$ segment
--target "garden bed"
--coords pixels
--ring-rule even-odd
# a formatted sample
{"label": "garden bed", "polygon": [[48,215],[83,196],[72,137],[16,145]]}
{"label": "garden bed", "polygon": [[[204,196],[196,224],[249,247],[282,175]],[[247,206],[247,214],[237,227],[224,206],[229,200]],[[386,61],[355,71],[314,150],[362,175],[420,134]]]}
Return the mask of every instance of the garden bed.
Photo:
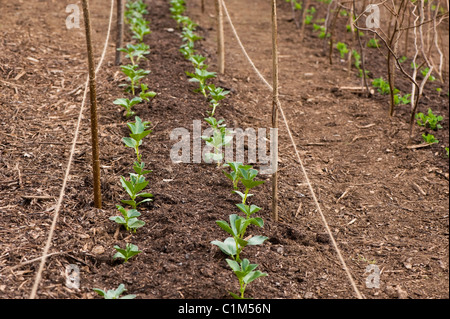
{"label": "garden bed", "polygon": [[[126,176],[133,163],[132,150],[124,147],[121,139],[129,134],[123,110],[112,102],[124,93],[118,85],[125,82],[118,66],[113,66],[114,46],[109,48],[106,62],[97,77],[101,154],[103,209],[93,209],[89,123],[86,112],[62,208],[50,251],[59,253],[48,258],[38,293],[38,298],[99,298],[92,288],[113,289],[123,282],[128,292],[144,299],[216,299],[231,298],[228,291],[238,291],[238,283],[220,250],[209,242],[226,238],[215,222],[236,211],[236,195],[230,192],[230,182],[216,165],[172,163],[170,134],[175,127],[192,130],[193,120],[203,120],[209,105],[184,73],[193,68],[178,51],[181,41],[176,23],[170,16],[168,0],[148,1],[151,33],[145,39],[152,52],[141,65],[150,71],[147,85],[159,95],[135,108],[137,116],[151,123],[152,132],[141,150],[150,170],[148,191],[154,194],[154,201],[141,206],[142,219],[147,224],[131,235],[108,219],[117,214],[116,206],[124,196],[119,176]],[[448,160],[442,146],[448,146],[448,95],[437,95],[433,85],[426,92],[419,111],[425,112],[429,108],[444,116],[443,127],[436,136],[442,143],[414,150],[405,148],[409,132],[407,106],[398,109],[394,117],[388,117],[389,99],[378,95],[372,98],[337,90],[339,86],[361,84],[357,75],[350,76],[336,53],[334,65],[329,65],[321,42],[308,27],[302,44],[298,40],[288,3],[279,2],[279,16],[281,102],[322,208],[358,287],[366,298],[449,298],[448,271]],[[39,262],[12,269],[7,269],[40,256],[46,241],[69,152],[86,72],[83,30],[65,30],[65,5],[57,1],[49,13],[44,3],[7,3],[3,9],[6,14],[0,28],[3,37],[0,46],[0,122],[0,298],[28,298]],[[315,207],[282,122],[280,123],[280,222],[271,221],[271,185],[269,175],[250,201],[263,209],[258,213],[266,222],[257,232],[269,238],[263,245],[247,248],[246,252],[267,276],[250,284],[246,293],[251,298],[313,299],[354,298],[354,294]],[[232,91],[217,112],[232,127],[269,128],[271,121],[271,94],[250,69],[226,24],[226,72],[211,82]],[[229,0],[227,4],[249,54],[267,78],[271,78],[270,4],[259,0],[250,7],[245,1]],[[198,33],[205,38],[197,44],[213,70],[216,66],[214,7],[208,3],[204,15],[200,9],[200,1],[188,1],[188,15],[199,24]],[[102,1],[91,0],[93,32],[97,57],[104,39],[109,9]],[[122,246],[131,239],[143,252],[127,263],[112,260],[115,245]],[[66,287],[64,272],[67,264],[76,264],[81,269],[81,288],[75,291]],[[375,263],[382,271],[379,289],[366,288],[366,266]],[[376,52],[369,54],[368,67],[376,77],[385,73],[383,62]],[[407,90],[407,83],[400,82],[399,89]]]}

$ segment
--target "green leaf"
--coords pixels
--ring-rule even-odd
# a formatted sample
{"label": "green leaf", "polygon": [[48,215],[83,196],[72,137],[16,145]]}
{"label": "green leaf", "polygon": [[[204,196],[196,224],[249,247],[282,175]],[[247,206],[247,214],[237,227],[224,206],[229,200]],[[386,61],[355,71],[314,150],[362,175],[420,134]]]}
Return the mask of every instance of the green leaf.
{"label": "green leaf", "polygon": [[143,200],[136,204],[139,205],[140,205],[144,203],[153,201],[153,199],[147,199]]}
{"label": "green leaf", "polygon": [[127,211],[128,218],[130,219],[132,218],[141,216],[141,213],[135,209],[131,209]]}
{"label": "green leaf", "polygon": [[114,217],[110,217],[109,219],[117,223],[118,224],[122,225],[126,225],[127,223],[125,219],[123,217],[119,216],[112,216]]}
{"label": "green leaf", "polygon": [[124,98],[118,98],[120,99],[116,99],[113,103],[114,104],[122,106],[128,108],[129,102],[129,100]]}
{"label": "green leaf", "polygon": [[126,144],[125,145],[131,148],[135,148],[139,145],[138,144],[133,138],[128,137],[124,137],[123,139],[122,137],[122,141]]}
{"label": "green leaf", "polygon": [[106,294],[107,293],[103,290],[98,288],[93,288],[93,290],[99,294],[101,296],[105,296]]}
{"label": "green leaf", "polygon": [[234,261],[235,260],[226,259],[227,262],[232,269],[232,270],[236,272],[236,271],[240,271],[241,269],[241,268],[238,262]]}
{"label": "green leaf", "polygon": [[211,242],[214,245],[218,246],[221,250],[221,251],[230,256],[235,256],[237,252],[236,249],[236,243],[234,239],[235,238],[229,237],[223,242],[222,242],[215,240]]}
{"label": "green leaf", "polygon": [[136,202],[133,200],[121,200],[121,203],[134,207],[136,206]]}
{"label": "green leaf", "polygon": [[[235,190],[232,192],[235,193],[239,195],[242,199],[243,201],[245,197],[245,194],[239,191]],[[247,198],[253,196],[253,194],[247,194]]]}
{"label": "green leaf", "polygon": [[117,258],[124,259],[126,260],[127,258],[124,253],[118,252],[113,256],[113,259],[119,259]]}
{"label": "green leaf", "polygon": [[252,246],[256,245],[260,245],[264,243],[264,241],[268,239],[268,237],[257,235],[259,236],[254,236],[250,238],[247,242],[247,245]]}
{"label": "green leaf", "polygon": [[234,236],[236,235],[233,231],[231,227],[229,226],[227,222],[219,220],[220,221],[216,221],[216,222],[218,225],[220,227],[225,231],[231,235]]}
{"label": "green leaf", "polygon": [[251,189],[255,187],[264,183],[264,181],[258,181],[244,180],[243,178],[242,183],[247,189]]}
{"label": "green leaf", "polygon": [[128,227],[132,229],[136,229],[141,227],[145,225],[145,222],[137,219],[138,218],[133,218],[128,221]]}
{"label": "green leaf", "polygon": [[257,279],[258,278],[267,276],[267,273],[263,273],[258,270],[259,271],[254,271],[250,272],[247,276],[243,277],[245,278],[243,279],[246,284],[248,284],[253,281]]}
{"label": "green leaf", "polygon": [[138,183],[137,183],[134,188],[134,192],[135,194],[139,192],[145,188],[149,183],[149,181],[143,181]]}
{"label": "green leaf", "polygon": [[128,181],[122,176],[121,178],[121,182],[122,186],[130,196],[130,197],[134,198],[135,193],[134,188],[134,186],[132,182]]}
{"label": "green leaf", "polygon": [[141,194],[137,194],[137,196],[147,198],[153,198],[154,196],[153,194],[149,193],[139,193]]}

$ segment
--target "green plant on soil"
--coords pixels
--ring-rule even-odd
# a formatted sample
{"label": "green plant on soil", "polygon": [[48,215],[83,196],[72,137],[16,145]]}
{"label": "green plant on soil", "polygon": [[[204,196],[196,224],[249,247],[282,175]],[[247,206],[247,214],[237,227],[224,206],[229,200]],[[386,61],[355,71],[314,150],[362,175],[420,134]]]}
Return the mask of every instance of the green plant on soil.
{"label": "green plant on soil", "polygon": [[141,253],[136,245],[127,242],[125,250],[121,248],[117,245],[115,245],[114,248],[117,252],[113,257],[113,259],[123,259],[124,263],[128,262],[129,259]]}
{"label": "green plant on soil", "polygon": [[430,134],[422,134],[422,137],[425,143],[430,144],[440,143],[438,142],[440,141],[436,139],[434,135]]}
{"label": "green plant on soil", "polygon": [[200,40],[204,38],[195,34],[193,29],[187,27],[183,27],[183,30],[181,34],[182,40],[185,42],[189,42],[194,43],[199,40]]}
{"label": "green plant on soil", "polygon": [[142,122],[142,121],[137,115],[135,118],[135,123],[126,123],[131,132],[129,137],[124,137],[122,140],[125,144],[127,146],[134,149],[136,154],[137,161],[141,163],[141,156],[139,152],[139,146],[141,146],[143,138],[144,138],[152,132],[148,128],[151,123],[146,121],[147,122]]}
{"label": "green plant on soil", "polygon": [[226,98],[226,96],[231,92],[219,87],[217,87],[213,84],[207,86],[208,93],[211,98],[210,103],[212,110],[209,114],[210,116],[214,116],[216,109],[220,104],[218,103],[222,100]]}
{"label": "green plant on soil", "polygon": [[143,42],[144,36],[150,34],[151,32],[150,28],[149,27],[149,22],[142,18],[133,18],[131,21],[130,27],[133,34],[132,38],[136,39],[140,42]]}
{"label": "green plant on soil", "polygon": [[234,190],[238,190],[238,184],[242,177],[242,175],[240,169],[242,167],[245,171],[253,167],[250,165],[244,165],[243,163],[239,162],[230,162],[226,164],[225,163],[224,167],[228,167],[231,169],[230,173],[223,171],[226,177],[230,179],[233,183],[233,188]]}
{"label": "green plant on soil", "polygon": [[206,83],[208,79],[215,78],[216,76],[216,72],[210,72],[204,69],[195,68],[195,69],[194,73],[193,73],[186,71],[186,74],[190,77],[189,82],[194,82],[199,84],[199,88],[194,91],[199,92],[200,92],[206,97],[207,97],[207,93],[206,91],[207,85]]}
{"label": "green plant on soil", "polygon": [[149,46],[143,43],[138,43],[140,44],[127,44],[126,48],[119,48],[118,50],[122,52],[126,53],[126,58],[130,58],[132,65],[138,64],[137,63],[142,59],[146,59],[145,55],[147,55],[150,53],[149,48]]}
{"label": "green plant on soil", "polygon": [[181,46],[179,50],[182,54],[186,60],[190,60],[195,54],[195,52],[196,52],[192,43],[187,43],[189,44],[183,45]]}
{"label": "green plant on soil", "polygon": [[399,94],[395,94],[394,97],[394,101],[395,105],[401,104],[399,105],[407,105],[411,102],[410,98],[411,94],[406,94],[403,96],[402,96]]}
{"label": "green plant on soil", "polygon": [[134,97],[132,100],[126,99],[128,98],[122,98],[116,99],[113,103],[117,105],[119,105],[125,108],[126,110],[126,117],[129,117],[135,115],[135,113],[136,112],[132,111],[133,106],[134,106],[142,102],[142,98],[138,97]]}
{"label": "green plant on soil", "polygon": [[367,46],[370,48],[378,48],[380,47],[379,42],[379,40],[374,38],[372,38],[368,41]]}
{"label": "green plant on soil", "polygon": [[212,136],[202,136],[202,138],[206,143],[214,152],[204,153],[204,160],[209,163],[212,162],[216,162],[218,166],[219,166],[223,159],[223,148],[231,142],[233,137],[229,135],[225,124],[223,119],[218,121],[213,117],[209,117],[204,120],[211,126],[212,130]]}
{"label": "green plant on soil", "polygon": [[136,298],[136,295],[126,295],[121,297],[121,296],[126,290],[124,285],[120,284],[117,289],[114,289],[106,291],[103,290],[98,288],[96,288],[92,289],[105,299],[132,299]]}
{"label": "green plant on soil", "polygon": [[115,216],[108,218],[111,220],[115,222],[120,225],[123,225],[126,229],[127,231],[131,231],[136,232],[137,229],[145,225],[145,222],[138,219],[141,215],[136,209],[132,209],[128,210],[123,207],[119,205],[116,205],[116,206],[120,212],[121,212],[122,216]]}
{"label": "green plant on soil", "polygon": [[129,24],[134,19],[141,19],[145,16],[144,15],[149,13],[146,8],[147,7],[145,3],[141,0],[137,0],[139,1],[128,1],[126,4],[126,10],[124,14],[127,21]]}
{"label": "green plant on soil", "polygon": [[141,86],[140,98],[144,101],[149,101],[149,98],[154,98],[157,94],[156,92],[152,91],[148,91],[149,89],[147,85],[142,83]]}
{"label": "green plant on soil", "polygon": [[434,115],[432,110],[428,108],[428,114],[421,113],[416,114],[417,124],[420,126],[427,126],[427,125],[433,130],[442,129],[443,127],[438,123],[443,120],[443,116],[438,116]]}
{"label": "green plant on soil", "polygon": [[238,194],[242,199],[242,203],[245,204],[248,197],[253,195],[248,192],[255,187],[260,185],[264,183],[264,181],[257,181],[254,179],[258,176],[258,171],[255,169],[245,166],[243,167],[239,167],[240,180],[243,185],[245,188],[245,192],[243,193],[237,190],[234,190],[234,193]]}
{"label": "green plant on soil", "polygon": [[289,3],[293,3],[294,5],[295,10],[302,10],[302,2],[298,2],[297,0],[284,0]]}
{"label": "green plant on soil", "polygon": [[[249,195],[248,191],[264,182],[254,180],[258,172],[249,166],[236,162],[231,162],[226,165],[232,169],[230,174],[224,172],[226,176],[232,180],[233,184],[233,192],[238,193],[243,199],[242,203],[236,204],[240,211],[245,214],[245,217],[235,214],[229,215],[229,224],[225,221],[221,220],[216,221],[217,225],[223,230],[231,236],[226,239],[222,242],[217,240],[210,242],[219,247],[221,251],[232,258],[226,260],[228,264],[238,279],[241,293],[237,294],[230,292],[230,295],[237,299],[245,299],[244,295],[247,285],[256,279],[268,275],[256,269],[258,265],[250,263],[248,259],[241,260],[240,256],[244,248],[248,246],[262,245],[268,238],[260,235],[246,237],[247,228],[251,225],[263,228],[264,224],[262,218],[251,216],[262,209],[255,205],[247,205],[246,201]],[[239,181],[243,184],[246,189],[245,194],[238,192],[235,188]]]}
{"label": "green plant on soil", "polygon": [[315,12],[316,14],[316,8],[314,7],[310,7],[312,8],[306,9],[307,13],[305,17],[305,24],[308,25],[312,23],[314,16]]}
{"label": "green plant on soil", "polygon": [[[378,92],[384,95],[389,94],[390,94],[390,86],[388,82],[384,81],[384,79],[380,77],[381,78],[377,78],[372,81],[372,85],[376,88],[377,88]],[[395,94],[399,93],[399,90],[395,88],[393,93]]]}
{"label": "green plant on soil", "polygon": [[[427,73],[428,74],[430,70],[431,69],[427,67],[420,70],[420,71],[423,77],[426,77]],[[430,75],[428,79],[429,81],[433,82],[437,79],[432,75]]]}
{"label": "green plant on soil", "polygon": [[[121,182],[122,186],[128,194],[131,200],[122,200],[121,202],[130,206],[135,210],[139,204],[152,201],[152,193],[140,192],[150,183],[145,180],[145,175],[151,172],[150,170],[145,170],[145,164],[141,160],[141,155],[138,147],[142,145],[142,141],[147,135],[151,133],[151,130],[147,130],[148,126],[151,122],[143,122],[137,115],[135,118],[136,122],[127,124],[131,131],[130,137],[125,137],[122,139],[126,146],[134,149],[137,159],[134,163],[133,170],[134,168],[135,173],[130,173],[130,180],[128,181],[125,177],[121,176]],[[135,200],[139,197],[146,198],[139,202]]]}
{"label": "green plant on soil", "polygon": [[346,44],[341,42],[338,42],[336,45],[336,47],[340,53],[341,58],[344,59],[346,54],[349,52],[349,51]]}
{"label": "green plant on soil", "polygon": [[124,85],[122,86],[127,86],[126,91],[131,93],[134,97],[136,88],[140,86],[140,80],[141,80],[147,75],[151,72],[150,71],[142,69],[138,69],[138,65],[125,65],[120,67],[123,73],[127,76],[127,81],[130,82],[130,85]]}
{"label": "green plant on soil", "polygon": [[208,67],[209,66],[205,64],[206,59],[207,58],[200,55],[189,55],[187,59],[193,64],[194,68],[203,69],[207,69]]}

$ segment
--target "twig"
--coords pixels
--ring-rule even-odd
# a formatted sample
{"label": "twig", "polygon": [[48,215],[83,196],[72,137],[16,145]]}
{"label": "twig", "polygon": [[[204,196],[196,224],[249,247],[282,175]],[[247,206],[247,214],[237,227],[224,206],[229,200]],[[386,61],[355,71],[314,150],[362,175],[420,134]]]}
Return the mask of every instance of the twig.
{"label": "twig", "polygon": [[66,254],[66,252],[54,252],[56,253],[51,253],[47,255],[41,256],[25,262],[19,264],[14,266],[7,267],[1,270],[0,271],[1,272],[8,271],[6,270],[10,271],[21,267],[35,262],[38,261],[42,260],[43,258],[47,258],[51,256],[63,254]]}

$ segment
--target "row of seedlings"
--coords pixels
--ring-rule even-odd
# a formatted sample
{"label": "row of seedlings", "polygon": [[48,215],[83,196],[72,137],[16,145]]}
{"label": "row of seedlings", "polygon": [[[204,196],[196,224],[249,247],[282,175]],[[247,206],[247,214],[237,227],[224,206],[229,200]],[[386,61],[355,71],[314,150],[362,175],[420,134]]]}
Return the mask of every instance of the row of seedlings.
{"label": "row of seedlings", "polygon": [[[246,200],[252,195],[248,191],[265,182],[255,180],[258,174],[257,170],[252,168],[252,166],[237,162],[228,162],[222,166],[229,168],[230,172],[224,171],[224,174],[233,182],[233,192],[241,197],[241,201],[236,205],[244,215],[233,214],[229,215],[229,223],[221,220],[216,221],[217,225],[231,236],[223,242],[215,240],[210,243],[219,247],[221,251],[232,259],[227,258],[226,261],[236,276],[239,282],[239,294],[229,292],[231,296],[237,299],[244,299],[247,285],[258,278],[268,275],[257,270],[258,264],[251,264],[247,258],[241,259],[241,253],[245,247],[263,244],[268,238],[264,236],[246,236],[248,226],[253,225],[263,227],[264,223],[263,218],[251,216],[258,212],[261,208],[255,205],[249,205]],[[172,0],[170,9],[172,16],[177,22],[182,31],[181,35],[183,42],[180,51],[186,59],[192,63],[195,72],[185,72],[190,77],[189,81],[198,83],[199,87],[195,89],[208,99],[210,108],[208,112],[208,117],[204,119],[212,129],[213,135],[202,137],[205,141],[214,151],[206,154],[204,160],[209,163],[216,162],[219,168],[224,159],[222,149],[233,140],[223,119],[217,120],[215,114],[220,103],[230,92],[211,84],[207,84],[208,80],[216,77],[216,73],[207,71],[208,66],[205,62],[206,58],[196,53],[195,42],[203,38],[195,34],[197,25],[188,17],[183,15],[186,9],[184,0]],[[244,188],[240,191],[241,183]]]}
{"label": "row of seedlings", "polygon": [[[149,90],[148,86],[140,81],[151,72],[140,68],[139,63],[150,53],[149,46],[143,42],[145,35],[150,34],[149,22],[144,19],[144,15],[148,13],[146,4],[141,0],[134,1],[130,0],[126,4],[125,17],[136,43],[130,43],[124,48],[117,49],[126,54],[126,58],[130,60],[129,64],[121,66],[121,70],[127,77],[127,84],[123,84],[125,91],[132,97],[116,99],[113,103],[125,108],[124,116],[128,118],[134,115],[133,107],[156,96],[155,92]],[[133,166],[133,172],[129,174],[129,179],[121,176],[121,184],[129,198],[121,201],[121,203],[131,208],[126,208],[121,205],[116,206],[121,215],[109,217],[111,220],[122,226],[129,232],[135,233],[137,229],[145,225],[144,221],[138,219],[142,215],[138,210],[139,205],[152,200],[153,194],[143,191],[149,183],[144,176],[152,171],[146,170],[139,147],[143,144],[143,139],[152,132],[149,128],[150,122],[143,122],[140,117],[135,116],[135,123],[126,123],[130,131],[129,137],[124,137],[122,140],[126,147],[133,148],[135,155],[135,160]],[[141,252],[137,246],[131,243],[127,243],[124,249],[115,244],[114,248],[117,252],[112,259],[122,259],[124,263]],[[126,289],[122,283],[117,289],[105,291],[100,289],[93,290],[106,299],[134,299],[135,295],[120,296]]]}

